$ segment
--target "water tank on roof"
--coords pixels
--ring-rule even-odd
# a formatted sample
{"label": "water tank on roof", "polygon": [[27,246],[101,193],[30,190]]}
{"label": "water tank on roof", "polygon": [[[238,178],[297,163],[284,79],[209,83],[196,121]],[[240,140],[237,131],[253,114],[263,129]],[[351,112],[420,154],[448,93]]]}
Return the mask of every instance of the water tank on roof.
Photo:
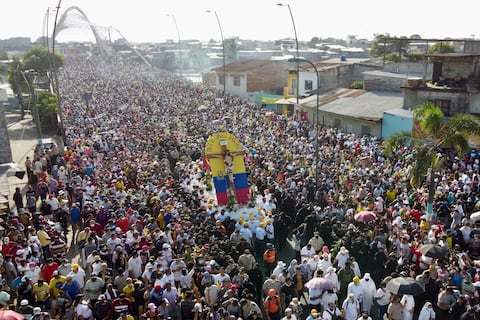
{"label": "water tank on roof", "polygon": [[340,61],[347,61],[347,56],[345,55],[341,55],[340,57]]}

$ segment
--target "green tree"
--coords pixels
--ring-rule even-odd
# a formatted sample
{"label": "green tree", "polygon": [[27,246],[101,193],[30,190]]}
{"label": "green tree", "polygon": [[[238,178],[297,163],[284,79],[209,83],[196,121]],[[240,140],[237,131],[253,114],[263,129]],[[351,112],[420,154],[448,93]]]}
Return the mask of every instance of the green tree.
{"label": "green tree", "polygon": [[405,36],[399,37],[391,37],[387,34],[377,34],[370,48],[370,54],[375,57],[384,57],[388,61],[392,61],[397,62],[401,61],[402,57],[407,54],[411,40]]}
{"label": "green tree", "polygon": [[425,183],[428,187],[428,198],[427,211],[431,213],[435,192],[435,180],[436,174],[442,170],[443,166],[442,157],[437,153],[442,148],[448,147],[454,149],[460,154],[465,154],[469,148],[468,138],[473,135],[478,136],[480,132],[480,122],[478,118],[470,114],[457,114],[447,120],[440,108],[430,102],[426,102],[414,108],[413,117],[415,124],[414,132],[401,132],[393,135],[386,139],[383,144],[385,155],[390,156],[395,154],[395,150],[402,146],[410,146],[413,150],[413,165],[410,174],[410,185],[418,187]]}
{"label": "green tree", "polygon": [[57,128],[58,120],[57,122],[58,106],[58,100],[56,95],[50,93],[45,91],[38,91],[36,94],[37,101],[36,106],[38,110],[40,121],[42,127],[42,131],[55,131]]}
{"label": "green tree", "polygon": [[[64,63],[64,57],[56,53],[54,57],[51,52],[42,46],[35,46],[25,53],[23,60],[24,70],[32,69],[39,73],[45,73],[51,71],[53,64],[57,70],[52,70],[53,71],[58,71],[58,68],[62,67]],[[56,59],[54,61],[49,59]]]}
{"label": "green tree", "polygon": [[364,88],[364,84],[363,81],[356,81],[352,83],[350,87],[352,89],[362,89]]}
{"label": "green tree", "polygon": [[[32,70],[39,75],[49,78],[50,71],[58,71],[58,69],[64,65],[64,57],[56,52],[54,56],[45,47],[37,46],[32,48],[24,54],[22,61],[18,57],[14,57],[8,71],[7,80],[14,92],[18,95],[20,89],[23,92],[28,92],[28,83],[22,73],[28,70]],[[56,70],[52,70],[52,65],[53,59],[54,59]]]}
{"label": "green tree", "polygon": [[[16,95],[21,107],[22,119],[27,105],[23,100],[23,93],[27,93],[31,94],[33,87],[39,87],[46,89],[50,87],[51,71],[58,71],[58,69],[64,65],[64,57],[56,52],[54,55],[44,47],[39,46],[35,46],[25,53],[22,60],[18,57],[13,57],[7,73],[7,81]],[[52,70],[54,65],[57,70]]]}
{"label": "green tree", "polygon": [[441,53],[453,53],[455,52],[455,48],[451,45],[450,44],[443,41],[441,41],[429,47],[427,51],[428,54]]}

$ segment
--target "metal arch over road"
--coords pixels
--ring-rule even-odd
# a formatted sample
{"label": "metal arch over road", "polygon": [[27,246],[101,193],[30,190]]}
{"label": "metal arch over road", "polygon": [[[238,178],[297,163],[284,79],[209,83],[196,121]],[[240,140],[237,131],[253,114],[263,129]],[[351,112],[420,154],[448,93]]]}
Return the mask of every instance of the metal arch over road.
{"label": "metal arch over road", "polygon": [[83,20],[88,23],[89,26],[94,35],[97,44],[105,54],[110,55],[114,52],[111,47],[100,35],[98,31],[96,26],[90,21],[86,15],[80,8],[76,6],[72,6],[67,9],[62,15],[56,26],[56,30],[54,36],[53,34],[53,39],[63,30],[70,28],[66,22],[70,11],[77,11],[80,15]]}

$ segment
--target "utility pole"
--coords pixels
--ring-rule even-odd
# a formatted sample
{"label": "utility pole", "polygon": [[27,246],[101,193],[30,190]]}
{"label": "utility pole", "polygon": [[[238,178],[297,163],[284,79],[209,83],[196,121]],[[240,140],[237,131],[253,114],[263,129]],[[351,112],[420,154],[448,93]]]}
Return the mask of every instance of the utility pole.
{"label": "utility pole", "polygon": [[37,129],[37,136],[38,140],[37,144],[41,146],[43,138],[40,117],[37,105],[37,99],[36,92],[34,86],[34,81],[35,77],[38,73],[34,70],[27,70],[25,71],[19,71],[23,76],[25,80],[28,84],[30,91],[30,106],[31,110],[34,114],[34,119]]}

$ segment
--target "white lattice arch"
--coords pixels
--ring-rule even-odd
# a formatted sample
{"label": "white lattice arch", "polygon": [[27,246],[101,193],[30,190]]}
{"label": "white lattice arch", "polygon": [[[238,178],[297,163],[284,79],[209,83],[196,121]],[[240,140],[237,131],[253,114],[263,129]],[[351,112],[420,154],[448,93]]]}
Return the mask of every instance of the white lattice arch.
{"label": "white lattice arch", "polygon": [[97,44],[103,52],[109,55],[112,54],[112,49],[100,35],[98,31],[96,26],[92,23],[90,21],[86,15],[79,7],[75,6],[71,6],[64,12],[57,23],[54,38],[63,30],[70,28],[65,22],[68,16],[69,12],[74,11],[78,12],[83,19],[89,26],[91,30],[94,35]]}

